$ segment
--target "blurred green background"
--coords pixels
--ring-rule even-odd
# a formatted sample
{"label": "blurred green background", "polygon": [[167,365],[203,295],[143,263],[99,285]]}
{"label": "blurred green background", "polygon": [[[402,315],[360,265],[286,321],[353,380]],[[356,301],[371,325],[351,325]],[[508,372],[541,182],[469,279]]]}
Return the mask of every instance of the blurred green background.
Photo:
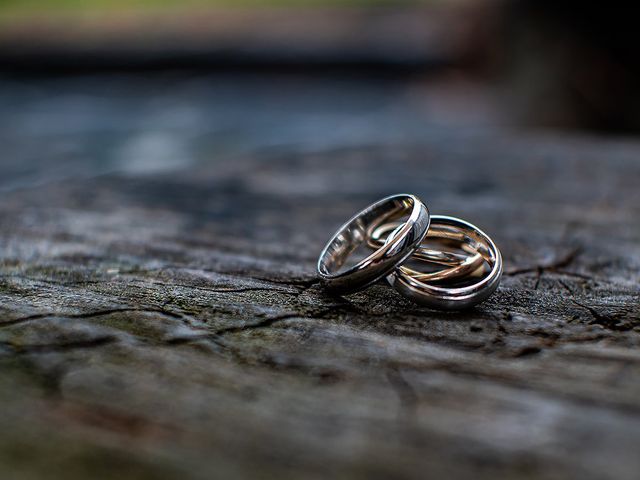
{"label": "blurred green background", "polygon": [[106,11],[115,11],[145,9],[161,9],[166,8],[179,9],[220,7],[287,7],[358,6],[362,7],[381,6],[393,7],[441,3],[446,2],[455,4],[456,0],[83,0],[0,0],[0,13],[8,14],[17,13],[36,13],[58,11],[76,12],[101,10]]}

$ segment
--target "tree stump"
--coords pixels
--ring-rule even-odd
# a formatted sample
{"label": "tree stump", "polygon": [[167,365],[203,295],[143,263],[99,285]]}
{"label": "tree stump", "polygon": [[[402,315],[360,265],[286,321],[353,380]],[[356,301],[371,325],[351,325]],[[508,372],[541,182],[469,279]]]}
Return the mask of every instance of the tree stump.
{"label": "tree stump", "polygon": [[[89,179],[71,178],[4,192],[0,208],[1,277],[0,282],[0,469],[3,478],[186,479],[456,478],[637,479],[640,471],[640,144],[576,137],[503,134],[439,135],[419,145],[355,147],[301,154],[281,150],[213,162],[172,174],[108,174]],[[470,221],[489,233],[503,251],[506,271],[500,288],[486,303],[466,312],[438,312],[412,304],[383,283],[344,298],[325,295],[315,277],[316,256],[335,229],[355,212],[383,196],[399,192],[416,193],[435,214],[451,214]]]}

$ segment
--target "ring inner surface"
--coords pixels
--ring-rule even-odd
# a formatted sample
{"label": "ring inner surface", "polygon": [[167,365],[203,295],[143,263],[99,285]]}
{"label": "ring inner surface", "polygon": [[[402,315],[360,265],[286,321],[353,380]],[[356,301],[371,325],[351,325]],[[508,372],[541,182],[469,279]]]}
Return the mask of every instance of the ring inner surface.
{"label": "ring inner surface", "polygon": [[[379,205],[375,205],[356,216],[337,233],[331,241],[320,263],[320,270],[323,274],[331,276],[339,275],[355,267],[351,264],[341,272],[340,270],[356,250],[369,241],[370,233],[380,225],[386,222],[392,221],[411,214],[414,207],[414,202],[411,197],[401,198],[392,199]],[[358,261],[352,262],[356,265],[367,261],[368,257]],[[385,245],[378,245],[377,250],[385,248]]]}
{"label": "ring inner surface", "polygon": [[[412,277],[417,282],[423,282],[445,284],[452,287],[475,283],[481,278],[487,275],[495,263],[495,255],[485,238],[470,226],[462,222],[458,222],[433,215],[430,229],[421,246],[406,264],[398,268],[405,275]],[[398,222],[390,222],[380,226],[372,232],[368,241],[369,247],[374,248],[387,240],[387,236],[398,226]],[[428,264],[428,268],[423,267]]]}
{"label": "ring inner surface", "polygon": [[421,272],[405,266],[399,267],[399,275],[412,283],[434,291],[443,292],[464,291],[468,288],[475,288],[486,283],[491,283],[500,275],[498,263],[499,254],[489,238],[475,227],[449,217],[441,218],[433,216],[431,231],[435,235],[442,235],[446,241],[463,242],[465,251],[475,251],[482,255],[486,263],[486,267],[480,271],[480,275],[469,275],[466,281],[443,287],[437,287],[430,282],[421,281]]}
{"label": "ring inner surface", "polygon": [[472,284],[489,273],[492,265],[492,257],[489,247],[480,239],[472,237],[469,231],[461,227],[444,226],[439,224],[434,224],[429,238],[422,245],[437,251],[443,250],[452,255],[457,255],[463,260],[454,265],[438,265],[419,255],[420,250],[407,262],[398,268],[402,274],[412,277],[416,281],[423,283],[436,284],[449,287],[457,287]]}

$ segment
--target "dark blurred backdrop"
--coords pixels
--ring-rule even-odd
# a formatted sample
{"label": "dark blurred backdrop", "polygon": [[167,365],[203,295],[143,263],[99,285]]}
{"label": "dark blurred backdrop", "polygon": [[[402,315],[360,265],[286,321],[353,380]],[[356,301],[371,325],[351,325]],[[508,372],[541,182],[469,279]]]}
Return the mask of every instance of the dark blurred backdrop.
{"label": "dark blurred backdrop", "polygon": [[146,0],[124,1],[90,0],[0,0],[0,163],[3,173],[0,189],[66,176],[66,172],[89,175],[116,170],[131,172],[166,171],[258,151],[331,149],[367,144],[424,142],[453,130],[459,133],[511,129],[585,130],[598,134],[636,134],[640,129],[640,103],[636,87],[639,79],[635,18],[626,7],[583,2],[534,0],[473,1],[311,0],[297,2],[284,0]]}

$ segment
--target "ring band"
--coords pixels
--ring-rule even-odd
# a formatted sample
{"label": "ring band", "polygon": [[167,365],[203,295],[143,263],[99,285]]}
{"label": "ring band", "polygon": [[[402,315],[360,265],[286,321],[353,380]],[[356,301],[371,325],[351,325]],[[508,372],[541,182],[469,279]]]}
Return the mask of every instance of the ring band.
{"label": "ring band", "polygon": [[[471,248],[461,239],[458,246],[469,254],[460,254],[452,252],[436,250],[421,246],[416,251],[411,258],[425,262],[439,264],[449,267],[434,272],[422,273],[415,271],[411,271],[417,280],[430,283],[457,280],[473,273],[484,265],[486,259],[479,253]],[[371,248],[377,248],[384,243],[389,234],[399,227],[400,222],[391,222],[379,226],[371,232],[368,243]],[[449,234],[433,221],[425,239],[451,239]],[[431,218],[438,218],[437,215]],[[407,268],[402,266],[398,268]]]}
{"label": "ring band", "polygon": [[[415,252],[426,235],[430,225],[430,216],[427,208],[415,195],[401,194],[385,198],[371,205],[354,216],[338,230],[325,247],[320,255],[317,266],[318,274],[326,288],[336,293],[350,293],[364,288],[389,274]],[[340,269],[354,250],[368,240],[371,231],[383,223],[406,216],[410,216],[396,232],[388,237],[386,242],[371,254],[353,266],[340,271]]]}
{"label": "ring band", "polygon": [[401,294],[415,302],[434,308],[448,310],[458,310],[471,307],[485,300],[496,290],[502,275],[502,257],[499,250],[490,237],[473,225],[454,217],[442,216],[431,216],[433,228],[438,231],[440,235],[453,241],[462,242],[466,251],[475,250],[481,255],[490,267],[489,273],[479,280],[468,285],[457,287],[449,287],[432,285],[421,280],[421,274],[414,270],[401,266],[387,276],[387,281]]}

